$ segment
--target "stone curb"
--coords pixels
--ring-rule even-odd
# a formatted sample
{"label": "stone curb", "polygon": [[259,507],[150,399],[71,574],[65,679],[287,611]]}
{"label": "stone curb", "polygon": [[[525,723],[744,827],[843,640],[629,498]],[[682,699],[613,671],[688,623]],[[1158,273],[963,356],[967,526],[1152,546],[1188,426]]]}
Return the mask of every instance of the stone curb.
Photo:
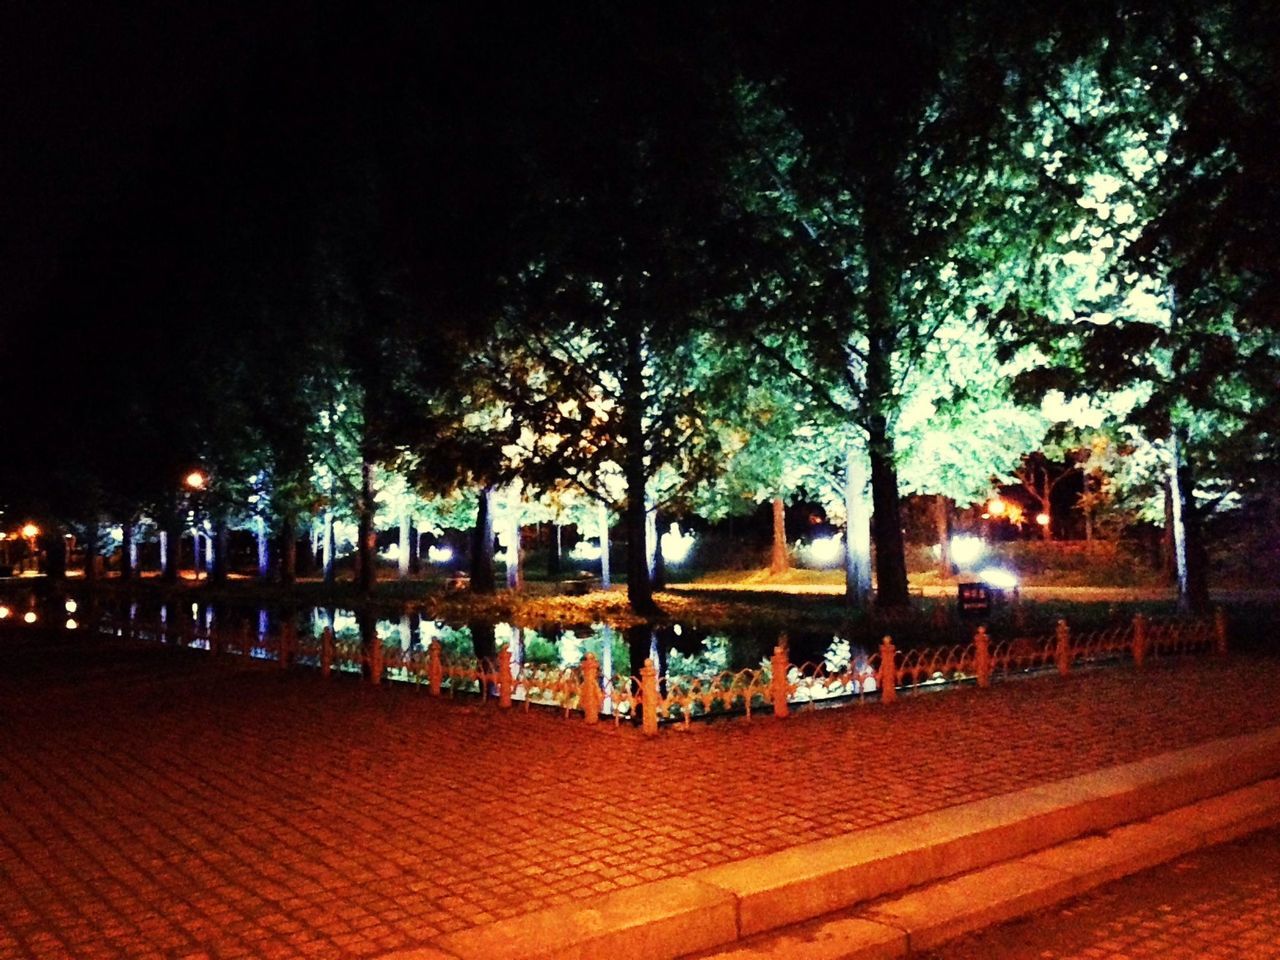
{"label": "stone curb", "polygon": [[855,916],[824,918],[766,934],[698,956],[703,960],[759,960],[784,956],[793,960],[886,960],[917,955],[955,938],[1063,902],[1113,880],[1135,873],[1202,847],[1225,842],[1266,827],[1280,825],[1280,779],[1272,779],[1096,836],[1091,836],[914,890],[897,898],[870,905]]}
{"label": "stone curb", "polygon": [[[1231,790],[1252,798],[1238,835],[1266,824],[1280,806],[1274,781],[1251,794],[1239,789],[1280,774],[1280,726],[1257,733],[1227,738],[996,797],[979,800],[849,834],[618,891],[439,937],[423,948],[386,954],[381,960],[501,960],[507,958],[578,960],[610,955],[673,957],[711,950],[914,887],[935,885],[894,902],[896,913],[824,921],[842,925],[840,937],[826,927],[817,939],[791,945],[793,957],[890,957],[1038,907],[1199,846],[1224,839],[1229,826],[1201,827],[1202,812],[1178,809],[1200,802],[1224,824],[1233,823],[1241,801]],[[1123,825],[1128,859],[1104,859],[1113,871],[1073,872],[1070,859],[1096,856],[1089,844],[1111,838],[1077,838]],[[741,958],[767,956],[744,943],[741,949],[706,956]],[[955,887],[934,882],[962,874]],[[933,895],[934,903],[909,899]],[[1027,855],[1044,850],[1041,860]]]}

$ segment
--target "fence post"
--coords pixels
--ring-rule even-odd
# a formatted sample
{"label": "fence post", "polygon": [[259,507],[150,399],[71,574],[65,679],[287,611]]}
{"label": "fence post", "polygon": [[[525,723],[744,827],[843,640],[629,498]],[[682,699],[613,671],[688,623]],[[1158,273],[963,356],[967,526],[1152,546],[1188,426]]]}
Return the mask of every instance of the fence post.
{"label": "fence post", "polygon": [[1055,633],[1056,639],[1056,662],[1059,673],[1063,676],[1069,675],[1071,663],[1070,632],[1069,627],[1065,619],[1058,619]]}
{"label": "fence post", "polygon": [[1226,613],[1221,607],[1216,607],[1214,613],[1214,627],[1215,653],[1219,656],[1226,656],[1228,652],[1228,625]]}
{"label": "fence post", "polygon": [[383,650],[381,638],[374,629],[372,638],[371,638],[368,658],[370,674],[370,682],[376,685],[381,683],[383,668]]}
{"label": "fence post", "polygon": [[505,646],[499,651],[497,661],[498,669],[499,707],[509,708],[512,706],[513,681],[511,670],[512,653],[509,646]]}
{"label": "fence post", "polygon": [[443,672],[441,658],[440,643],[438,639],[433,639],[429,648],[428,678],[429,682],[429,691],[431,695],[438,697],[441,693]]}
{"label": "fence post", "polygon": [[890,636],[886,635],[883,639],[880,648],[881,662],[877,680],[883,703],[893,703],[896,699],[897,672],[896,667],[896,649]]}
{"label": "fence post", "polygon": [[977,683],[980,688],[986,688],[990,686],[991,668],[989,638],[984,626],[979,626],[974,637]]}
{"label": "fence post", "polygon": [[1147,618],[1140,612],[1134,615],[1133,624],[1133,637],[1132,654],[1135,666],[1140,669],[1144,665],[1148,648]]}
{"label": "fence post", "polygon": [[641,688],[642,728],[644,733],[648,735],[656,735],[658,731],[658,693],[657,672],[652,659],[646,659],[641,670]]}
{"label": "fence post", "polygon": [[600,687],[599,664],[593,653],[587,652],[581,660],[582,684],[579,701],[584,713],[585,723],[594,724],[598,723],[600,713],[602,696]]}
{"label": "fence post", "polygon": [[774,717],[785,718],[789,716],[789,704],[788,699],[789,693],[788,676],[790,668],[790,663],[785,635],[775,647],[771,660],[771,682]]}
{"label": "fence post", "polygon": [[331,627],[326,626],[323,631],[322,635],[321,658],[321,674],[323,678],[328,679],[331,675],[332,664],[334,649],[334,635]]}

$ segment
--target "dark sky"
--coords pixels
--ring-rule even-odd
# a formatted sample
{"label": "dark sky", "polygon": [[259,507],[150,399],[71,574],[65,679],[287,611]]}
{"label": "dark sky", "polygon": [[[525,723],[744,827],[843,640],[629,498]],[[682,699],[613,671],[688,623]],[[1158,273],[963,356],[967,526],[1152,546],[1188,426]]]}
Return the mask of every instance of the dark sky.
{"label": "dark sky", "polygon": [[9,5],[0,40],[0,118],[4,140],[0,161],[0,309],[3,321],[14,322],[38,301],[74,240],[153,173],[166,131],[220,88],[237,84],[266,41],[306,28],[284,3],[252,5],[155,2],[122,4],[46,2]]}

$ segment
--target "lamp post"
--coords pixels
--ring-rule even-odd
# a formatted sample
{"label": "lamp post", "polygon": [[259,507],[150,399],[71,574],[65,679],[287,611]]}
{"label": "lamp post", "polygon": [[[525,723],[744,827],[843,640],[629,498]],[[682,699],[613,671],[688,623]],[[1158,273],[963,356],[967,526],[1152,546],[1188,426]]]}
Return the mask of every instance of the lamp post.
{"label": "lamp post", "polygon": [[37,538],[40,534],[40,529],[35,523],[27,523],[22,527],[21,532],[22,536],[27,540],[30,554],[32,571],[38,573],[39,569],[39,564],[37,548]]}
{"label": "lamp post", "polygon": [[[196,580],[200,580],[200,570],[201,564],[200,547],[199,513],[193,502],[193,524],[192,528],[193,548],[193,575]],[[199,469],[193,469],[184,478],[184,485],[191,494],[199,494],[206,490],[208,482],[207,474]]]}

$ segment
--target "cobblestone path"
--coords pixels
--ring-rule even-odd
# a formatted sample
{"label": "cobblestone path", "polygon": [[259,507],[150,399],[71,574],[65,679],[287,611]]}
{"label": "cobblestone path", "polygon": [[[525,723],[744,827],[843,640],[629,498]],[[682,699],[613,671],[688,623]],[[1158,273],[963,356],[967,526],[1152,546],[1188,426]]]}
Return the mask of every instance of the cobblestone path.
{"label": "cobblestone path", "polygon": [[632,728],[588,727],[576,718],[431,698],[425,692],[251,667],[196,651],[121,647],[116,640],[0,632],[0,958],[364,957],[417,944],[438,933],[789,846],[1280,722],[1280,660],[1206,657],[1156,663],[1143,673],[1121,667],[904,698],[896,703],[713,723],[648,739]]}
{"label": "cobblestone path", "polygon": [[1223,845],[1202,850],[1132,877],[1111,884],[1075,901],[959,941],[932,954],[929,960],[1275,960],[1280,957],[1280,829],[1272,829]]}

